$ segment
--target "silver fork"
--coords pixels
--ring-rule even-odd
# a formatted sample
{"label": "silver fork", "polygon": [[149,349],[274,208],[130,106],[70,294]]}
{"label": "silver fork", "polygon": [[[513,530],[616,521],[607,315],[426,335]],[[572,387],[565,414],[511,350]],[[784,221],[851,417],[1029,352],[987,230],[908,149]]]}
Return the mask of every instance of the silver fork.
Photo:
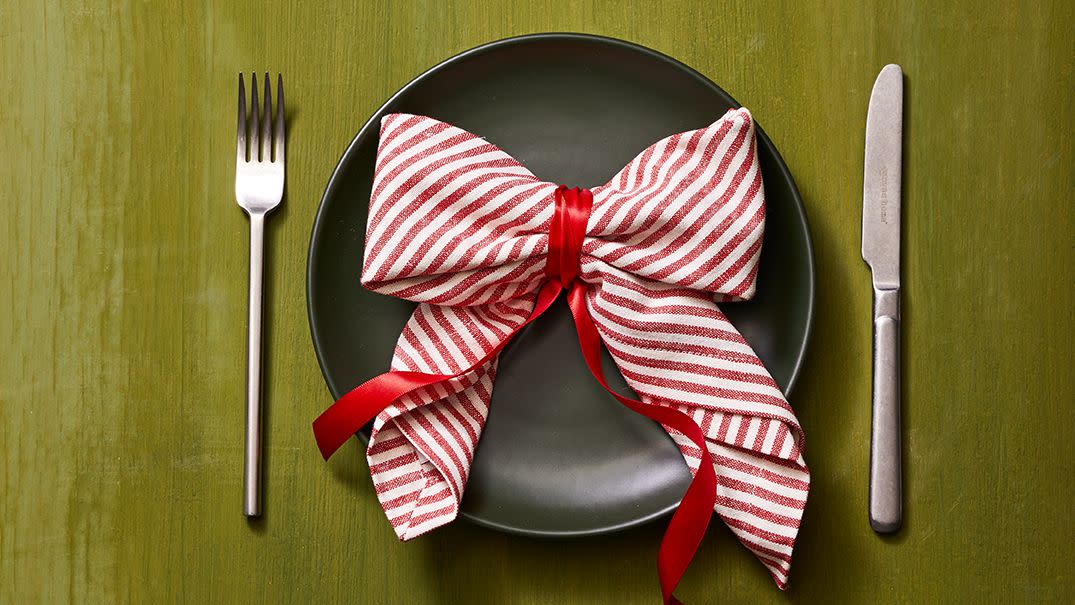
{"label": "silver fork", "polygon": [[284,152],[285,140],[284,103],[282,85],[282,76],[278,75],[275,127],[271,115],[271,88],[268,72],[264,80],[264,106],[259,116],[258,93],[256,75],[252,75],[249,135],[244,81],[240,72],[239,79],[236,180],[235,189],[237,204],[246,211],[250,220],[249,304],[246,439],[244,477],[244,514],[250,518],[261,515],[261,468],[262,446],[261,413],[261,327],[264,229],[266,215],[281,203],[285,174]]}

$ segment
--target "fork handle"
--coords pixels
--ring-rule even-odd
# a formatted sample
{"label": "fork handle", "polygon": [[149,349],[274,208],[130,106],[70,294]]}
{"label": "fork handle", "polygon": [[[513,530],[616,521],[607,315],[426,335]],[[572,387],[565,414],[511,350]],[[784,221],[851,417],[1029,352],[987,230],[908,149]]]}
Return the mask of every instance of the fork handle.
{"label": "fork handle", "polygon": [[249,308],[248,327],[248,358],[245,461],[244,472],[244,514],[248,517],[256,517],[261,515],[261,469],[262,447],[261,406],[261,325],[262,311],[264,234],[265,214],[251,212],[250,217]]}

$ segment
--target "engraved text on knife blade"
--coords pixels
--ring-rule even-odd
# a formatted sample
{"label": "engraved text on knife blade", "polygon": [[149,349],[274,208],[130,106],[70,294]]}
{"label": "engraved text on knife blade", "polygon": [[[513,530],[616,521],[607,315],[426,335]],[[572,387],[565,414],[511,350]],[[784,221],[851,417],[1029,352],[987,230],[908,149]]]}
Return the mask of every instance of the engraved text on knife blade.
{"label": "engraved text on knife blade", "polygon": [[887,170],[885,167],[881,167],[880,172],[880,200],[881,222],[888,225],[888,207],[887,184]]}

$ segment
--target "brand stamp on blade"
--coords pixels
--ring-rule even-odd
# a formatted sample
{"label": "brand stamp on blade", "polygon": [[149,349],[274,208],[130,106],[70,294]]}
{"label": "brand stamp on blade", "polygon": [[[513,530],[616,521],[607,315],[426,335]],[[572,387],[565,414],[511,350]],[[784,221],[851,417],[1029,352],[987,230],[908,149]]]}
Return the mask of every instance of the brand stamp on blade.
{"label": "brand stamp on blade", "polygon": [[881,219],[882,223],[888,224],[888,170],[883,166],[880,171],[880,205]]}

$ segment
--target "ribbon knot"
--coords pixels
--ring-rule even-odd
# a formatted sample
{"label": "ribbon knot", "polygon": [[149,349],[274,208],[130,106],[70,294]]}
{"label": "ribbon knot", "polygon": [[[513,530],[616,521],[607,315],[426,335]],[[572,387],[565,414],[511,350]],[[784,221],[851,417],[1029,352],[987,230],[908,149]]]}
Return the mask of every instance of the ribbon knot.
{"label": "ribbon knot", "polygon": [[[490,403],[501,349],[565,293],[586,364],[597,381],[622,405],[661,424],[680,450],[693,478],[668,526],[658,554],[658,577],[665,604],[678,603],[672,594],[700,544],[714,511],[784,588],[809,485],[809,473],[802,455],[803,432],[777,384],[716,303],[748,299],[754,294],[765,216],[764,195],[751,115],[736,108],[706,128],[667,137],[646,149],[607,183],[589,190],[544,182],[499,148],[468,132],[427,117],[394,113],[384,118],[371,193],[361,282],[370,290],[419,303],[398,339],[391,370],[356,386],[314,420],[313,429],[323,457],[328,458],[359,429],[372,422],[367,458],[379,501],[400,539],[409,540],[455,519]],[[639,399],[631,399],[608,388],[601,366],[602,343]]]}
{"label": "ribbon knot", "polygon": [[546,259],[545,274],[549,279],[558,279],[562,287],[567,288],[579,274],[580,258],[588,221],[592,210],[593,196],[589,189],[581,188],[568,188],[561,184],[554,192],[555,205],[553,215],[550,222],[548,252]]}

